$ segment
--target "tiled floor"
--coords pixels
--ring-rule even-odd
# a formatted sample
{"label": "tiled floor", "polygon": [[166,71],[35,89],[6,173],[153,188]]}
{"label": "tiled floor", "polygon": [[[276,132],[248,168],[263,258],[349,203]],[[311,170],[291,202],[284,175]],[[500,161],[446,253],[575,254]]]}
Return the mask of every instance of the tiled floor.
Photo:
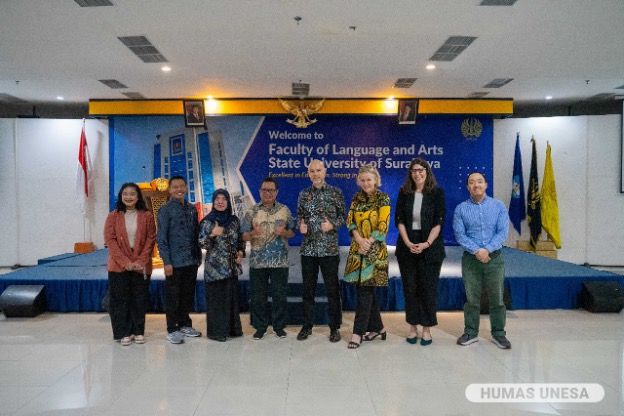
{"label": "tiled floor", "polygon": [[[288,339],[279,339],[272,334],[259,341],[251,340],[251,327],[245,326],[245,337],[222,343],[202,339],[188,339],[184,345],[171,345],[164,340],[164,315],[148,316],[147,344],[124,347],[112,341],[108,316],[104,314],[46,314],[33,319],[17,318],[0,320],[0,415],[255,415],[358,415],[624,415],[624,320],[622,314],[591,314],[582,310],[509,311],[507,329],[514,348],[508,352],[498,349],[489,341],[487,316],[482,321],[482,337],[478,343],[463,348],[454,344],[463,324],[461,312],[439,312],[440,325],[433,331],[434,343],[426,348],[405,343],[406,330],[401,313],[384,314],[383,318],[390,333],[388,340],[365,343],[358,351],[345,348],[354,314],[344,313],[343,342],[332,344],[327,341],[327,328],[315,328],[313,337],[303,342],[294,339],[299,328],[288,328]],[[606,397],[599,403],[476,404],[466,400],[465,390],[469,383],[493,383],[497,382],[594,382],[603,385]],[[205,317],[193,314],[196,328],[204,329]]]}

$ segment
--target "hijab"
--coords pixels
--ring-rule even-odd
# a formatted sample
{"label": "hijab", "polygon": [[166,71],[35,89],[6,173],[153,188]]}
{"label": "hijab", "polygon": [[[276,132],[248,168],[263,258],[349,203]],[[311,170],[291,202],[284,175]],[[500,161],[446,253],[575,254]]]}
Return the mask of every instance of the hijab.
{"label": "hijab", "polygon": [[[206,217],[206,219],[214,223],[218,223],[218,225],[226,228],[235,217],[232,212],[232,206],[231,199],[230,195],[227,190],[223,189],[218,189],[212,194],[212,199],[213,207],[211,211]],[[227,208],[223,211],[219,211],[215,209],[214,204],[215,200],[218,195],[222,195],[226,198],[227,202]]]}

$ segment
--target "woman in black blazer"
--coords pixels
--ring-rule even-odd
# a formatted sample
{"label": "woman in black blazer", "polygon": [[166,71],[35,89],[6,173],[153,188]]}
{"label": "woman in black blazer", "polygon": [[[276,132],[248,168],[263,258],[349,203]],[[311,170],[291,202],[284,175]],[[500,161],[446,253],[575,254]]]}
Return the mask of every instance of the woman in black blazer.
{"label": "woman in black blazer", "polygon": [[445,215],[445,200],[443,190],[438,187],[434,175],[428,162],[420,158],[415,158],[410,164],[406,179],[399,193],[395,211],[395,223],[400,233],[395,248],[404,290],[406,314],[406,320],[410,325],[410,331],[406,341],[411,344],[416,344],[421,337],[421,345],[428,345],[432,343],[430,327],[437,325],[437,288],[442,263],[445,253],[442,231]]}

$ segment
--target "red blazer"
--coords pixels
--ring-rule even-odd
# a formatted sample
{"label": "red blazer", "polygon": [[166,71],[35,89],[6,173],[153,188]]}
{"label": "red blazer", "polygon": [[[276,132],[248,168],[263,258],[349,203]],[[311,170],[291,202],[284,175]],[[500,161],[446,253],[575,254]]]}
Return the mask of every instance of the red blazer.
{"label": "red blazer", "polygon": [[138,262],[145,265],[146,275],[151,275],[152,269],[152,251],[155,245],[156,233],[156,229],[154,219],[152,213],[148,211],[137,211],[137,227],[134,245],[134,249],[130,248],[127,232],[125,224],[124,213],[115,210],[110,213],[106,220],[104,230],[104,239],[109,251],[107,266],[109,272],[122,272],[126,270],[126,266],[133,262]]}

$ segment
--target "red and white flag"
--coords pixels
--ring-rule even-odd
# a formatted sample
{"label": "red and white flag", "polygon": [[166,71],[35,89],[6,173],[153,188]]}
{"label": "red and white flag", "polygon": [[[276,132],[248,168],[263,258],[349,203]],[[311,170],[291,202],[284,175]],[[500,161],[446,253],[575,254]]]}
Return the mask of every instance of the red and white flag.
{"label": "red and white flag", "polygon": [[85,132],[85,126],[83,122],[78,153],[76,180],[76,196],[81,212],[85,214],[85,208],[87,200],[89,196],[89,177],[91,174],[91,164]]}

